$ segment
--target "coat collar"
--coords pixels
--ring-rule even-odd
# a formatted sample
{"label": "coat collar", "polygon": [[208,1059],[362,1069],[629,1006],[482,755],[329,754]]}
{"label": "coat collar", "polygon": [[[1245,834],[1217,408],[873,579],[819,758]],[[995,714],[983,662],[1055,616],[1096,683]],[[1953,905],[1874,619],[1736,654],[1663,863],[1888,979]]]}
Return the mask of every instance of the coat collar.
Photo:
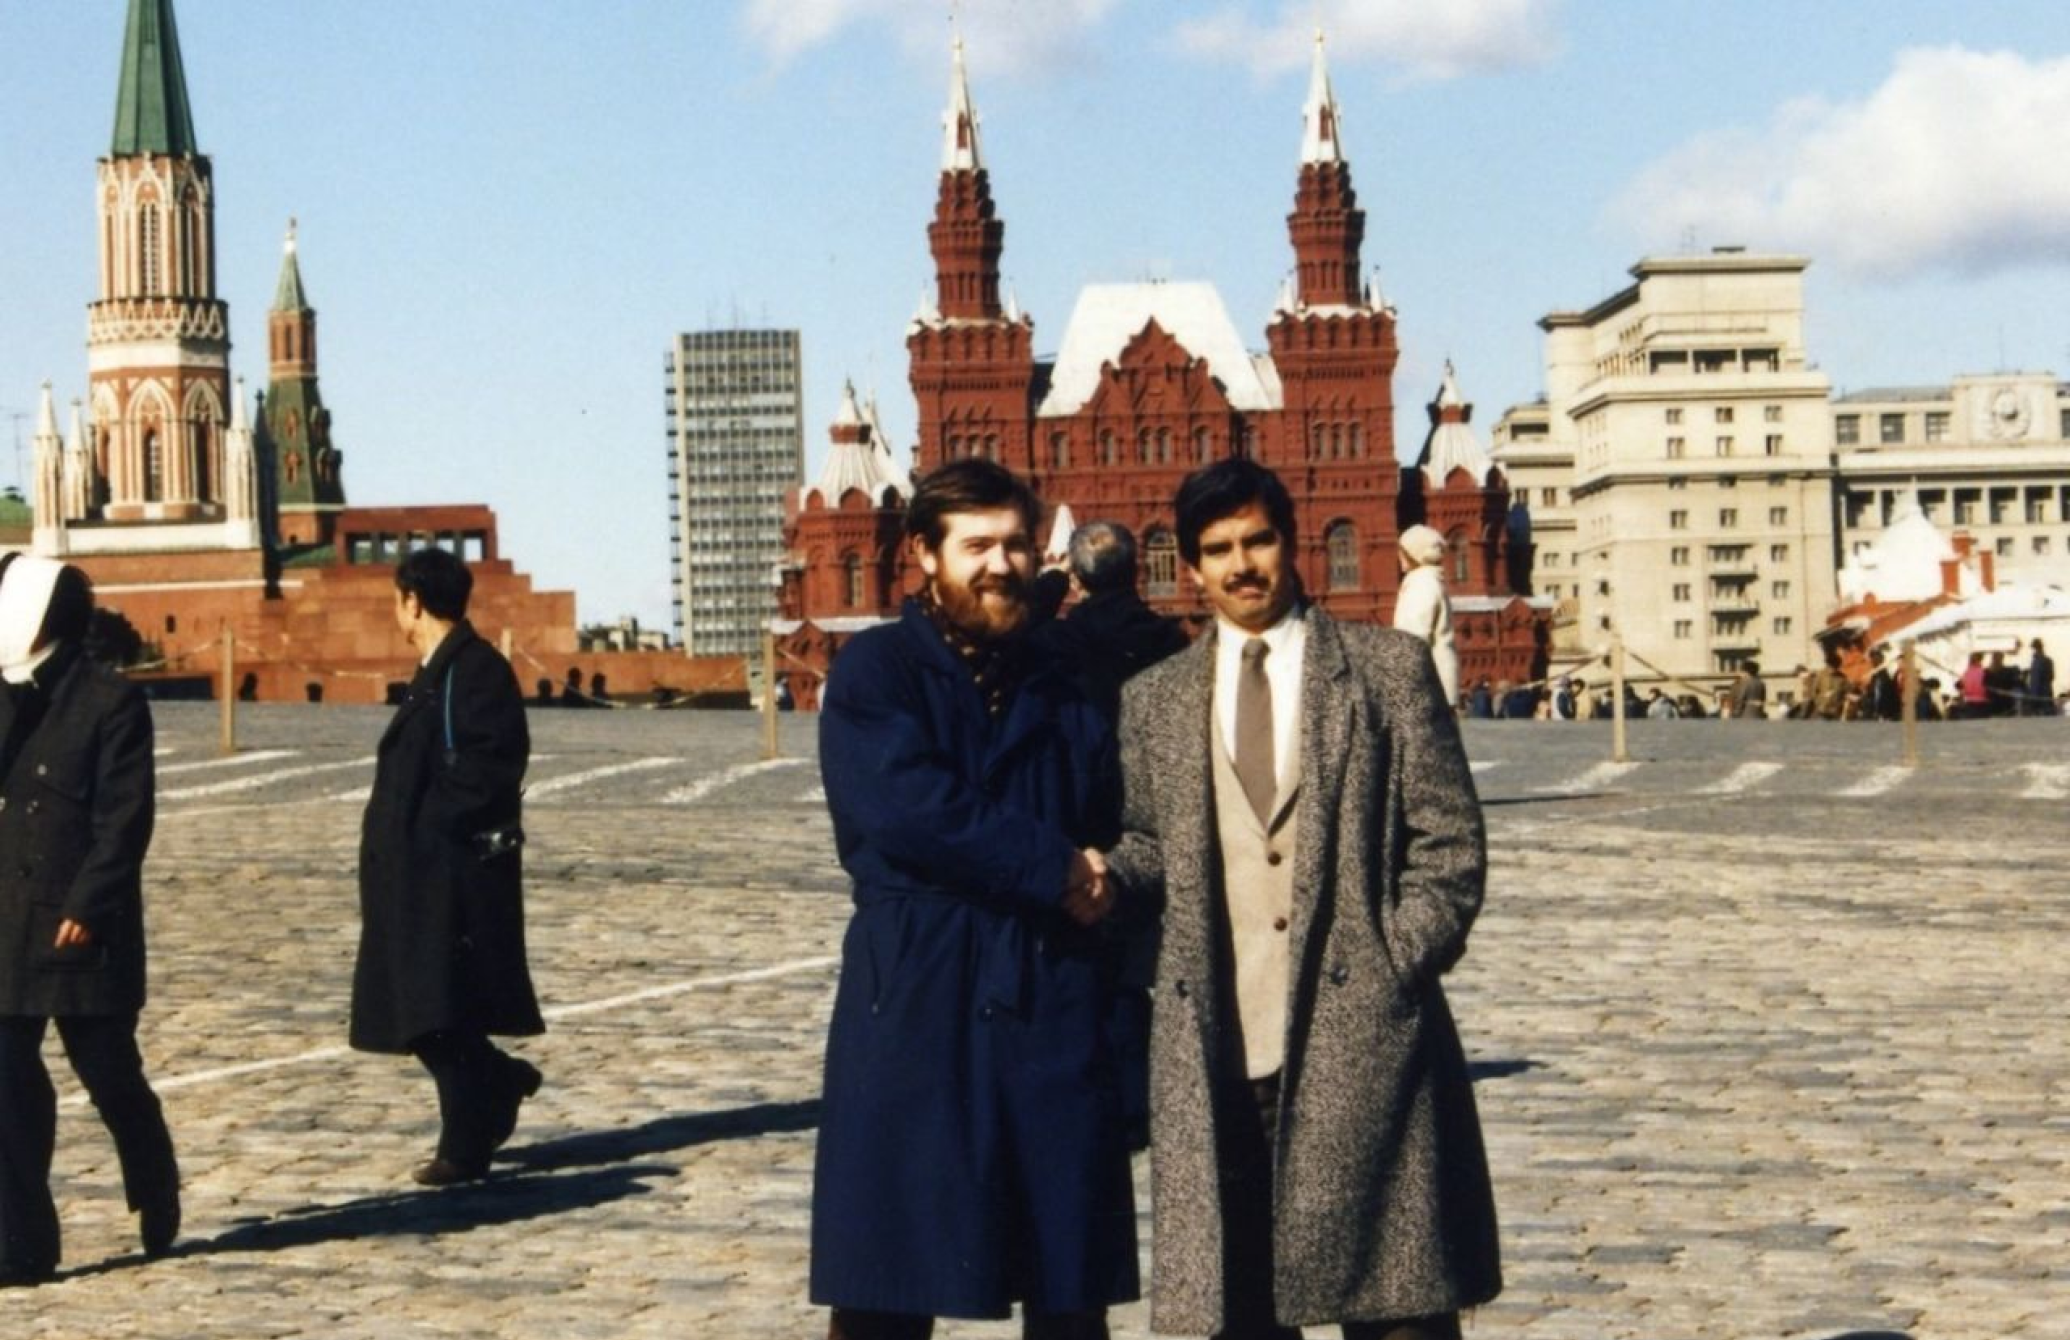
{"label": "coat collar", "polygon": [[411,680],[409,691],[384,732],[381,744],[386,745],[398,735],[402,724],[426,704],[438,701],[443,691],[443,681],[454,660],[466,644],[478,639],[468,620],[463,619],[455,624],[453,631],[444,639],[428,661],[421,666]]}
{"label": "coat collar", "polygon": [[[945,688],[974,719],[984,719],[988,713],[972,673],[945,640],[917,598],[906,598],[898,626],[915,653],[920,667],[942,679]],[[1044,689],[1058,679],[1044,658],[1031,656],[1021,670],[1020,679],[1005,713],[995,726],[986,753],[987,775],[1029,736],[1051,726],[1051,695]]]}

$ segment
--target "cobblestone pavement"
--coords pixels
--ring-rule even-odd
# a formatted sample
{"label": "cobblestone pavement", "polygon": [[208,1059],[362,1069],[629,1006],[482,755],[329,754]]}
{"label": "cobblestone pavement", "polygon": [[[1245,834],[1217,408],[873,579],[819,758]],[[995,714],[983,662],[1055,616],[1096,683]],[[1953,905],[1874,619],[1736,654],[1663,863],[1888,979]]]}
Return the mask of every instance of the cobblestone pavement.
{"label": "cobblestone pavement", "polygon": [[[1474,1318],[1472,1336],[1581,1340],[1883,1335],[1945,1340],[2070,1336],[2070,1044],[2065,1028],[2070,723],[2041,720],[1928,727],[1924,769],[1897,770],[1895,729],[1809,724],[1638,723],[1629,766],[1607,764],[1608,727],[1475,723],[1468,738],[1491,823],[1494,869],[1486,912],[1450,989],[1475,1062],[1502,1216],[1509,1291]],[[161,819],[147,879],[155,974],[143,1039],[178,1141],[187,1181],[187,1236],[177,1257],[143,1263],[106,1139],[66,1073],[58,1162],[67,1273],[38,1290],[0,1292],[0,1334],[47,1337],[503,1336],[810,1337],[824,1332],[802,1286],[819,1061],[846,903],[811,760],[812,719],[786,718],[784,759],[760,763],[757,723],[741,714],[547,712],[536,715],[527,898],[534,962],[552,1031],[522,1047],[548,1074],[497,1177],[479,1187],[422,1193],[404,1176],[435,1136],[432,1088],[410,1064],[341,1047],[356,920],[353,872],[358,811],[385,711],[347,707],[247,709],[239,757],[217,759],[212,708],[160,706]],[[943,1337],[1007,1337],[1010,1325],[953,1323]],[[1141,1305],[1117,1310],[1117,1337],[1147,1334]]]}

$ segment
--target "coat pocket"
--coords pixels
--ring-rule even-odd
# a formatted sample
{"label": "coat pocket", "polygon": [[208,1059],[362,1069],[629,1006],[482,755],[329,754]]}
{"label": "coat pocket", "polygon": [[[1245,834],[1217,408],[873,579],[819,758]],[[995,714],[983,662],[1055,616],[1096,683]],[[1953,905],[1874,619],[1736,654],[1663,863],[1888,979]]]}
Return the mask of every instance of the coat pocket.
{"label": "coat pocket", "polygon": [[30,909],[30,964],[38,972],[69,973],[99,972],[108,964],[107,940],[98,936],[89,944],[58,948],[55,943],[58,929],[64,918],[61,908],[55,904],[36,904]]}

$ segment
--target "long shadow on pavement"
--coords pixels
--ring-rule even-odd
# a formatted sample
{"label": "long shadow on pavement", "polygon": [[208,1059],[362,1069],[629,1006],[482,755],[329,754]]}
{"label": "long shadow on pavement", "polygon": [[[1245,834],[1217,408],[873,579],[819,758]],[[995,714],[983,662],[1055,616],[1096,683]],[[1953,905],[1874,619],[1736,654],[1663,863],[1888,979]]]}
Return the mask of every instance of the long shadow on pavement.
{"label": "long shadow on pavement", "polygon": [[506,1150],[498,1159],[537,1172],[623,1163],[717,1141],[810,1130],[818,1125],[820,1106],[818,1099],[791,1102],[763,1103],[732,1109],[669,1116],[624,1129],[583,1133]]}
{"label": "long shadow on pavement", "polygon": [[1516,1075],[1543,1068],[1542,1063],[1523,1058],[1515,1058],[1469,1062],[1469,1078],[1476,1082],[1504,1079]]}
{"label": "long shadow on pavement", "polygon": [[[667,1117],[622,1130],[579,1134],[503,1151],[498,1162],[516,1166],[482,1181],[440,1190],[401,1192],[331,1205],[297,1207],[264,1219],[240,1223],[211,1238],[187,1240],[175,1251],[178,1256],[280,1251],[331,1241],[391,1235],[435,1235],[523,1221],[603,1205],[648,1191],[648,1183],[675,1175],[677,1167],[645,1159],[713,1141],[813,1129],[818,1123],[820,1105],[817,1099]],[[135,1263],[133,1258],[119,1258],[76,1274]]]}

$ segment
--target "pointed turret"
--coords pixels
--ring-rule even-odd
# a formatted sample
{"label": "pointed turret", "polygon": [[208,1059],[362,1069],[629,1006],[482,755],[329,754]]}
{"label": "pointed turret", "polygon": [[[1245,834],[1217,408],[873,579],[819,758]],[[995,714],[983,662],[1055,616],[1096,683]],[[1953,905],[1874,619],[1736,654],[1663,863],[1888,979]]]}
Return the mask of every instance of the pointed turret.
{"label": "pointed turret", "polygon": [[297,312],[307,308],[297,256],[296,221],[292,216],[288,222],[284,245],[284,256],[272,311],[277,312]]}
{"label": "pointed turret", "polygon": [[1432,428],[1418,464],[1424,475],[1427,489],[1443,490],[1454,471],[1465,470],[1475,489],[1484,486],[1495,468],[1493,460],[1469,426],[1472,406],[1463,400],[1452,364],[1448,359],[1437,395],[1427,408]]}
{"label": "pointed turret", "polygon": [[88,449],[81,401],[75,398],[72,402],[63,463],[61,509],[63,517],[67,522],[86,518],[93,503],[95,491],[95,474],[93,458]]}
{"label": "pointed turret", "polygon": [[1290,235],[1296,255],[1297,297],[1301,306],[1361,309],[1360,256],[1365,214],[1358,208],[1347,159],[1342,154],[1339,110],[1328,80],[1322,33],[1318,32],[1309,95],[1304,107],[1304,134],[1295,209],[1288,219]]}
{"label": "pointed turret", "polygon": [[47,381],[42,384],[37,429],[34,439],[33,544],[37,552],[47,554],[60,552],[63,520],[62,495],[63,452],[56,421],[51,384]]}
{"label": "pointed turret", "polygon": [[246,412],[246,392],[244,379],[240,377],[234,383],[231,423],[224,439],[225,511],[234,542],[242,547],[257,548],[261,541],[260,494],[257,461],[258,455],[250,420]]}
{"label": "pointed turret", "polygon": [[1304,135],[1301,162],[1306,163],[1344,162],[1340,133],[1340,117],[1326,68],[1323,33],[1319,29],[1316,34],[1309,92],[1304,108]]}
{"label": "pointed turret", "polygon": [[323,406],[318,380],[316,312],[309,304],[300,269],[297,224],[290,218],[283,246],[283,262],[274,303],[268,317],[270,362],[268,387],[259,428],[271,455],[271,493],[280,543],[311,546],[327,542],[335,514],[346,502],[341,477],[342,454],[332,445],[330,412]]}
{"label": "pointed turret", "polygon": [[939,310],[945,319],[995,320],[1001,316],[998,263],[1003,247],[1004,223],[997,218],[978,141],[978,121],[969,91],[960,36],[955,42],[948,107],[944,113],[944,143],[935,218],[929,229],[930,248],[935,259]]}
{"label": "pointed turret", "polygon": [[822,506],[837,509],[846,495],[858,490],[874,505],[883,502],[886,489],[894,490],[902,498],[910,494],[910,485],[876,441],[874,402],[867,414],[859,405],[851,381],[845,383],[841,403],[829,429],[831,445],[825,464],[811,491],[817,493]]}
{"label": "pointed turret", "polygon": [[943,117],[944,139],[941,166],[943,172],[982,170],[983,164],[979,141],[979,122],[969,91],[962,39],[958,35],[953,44],[952,71],[948,105]]}
{"label": "pointed turret", "polygon": [[171,0],[131,0],[122,57],[111,157],[149,154],[186,157],[198,154]]}

